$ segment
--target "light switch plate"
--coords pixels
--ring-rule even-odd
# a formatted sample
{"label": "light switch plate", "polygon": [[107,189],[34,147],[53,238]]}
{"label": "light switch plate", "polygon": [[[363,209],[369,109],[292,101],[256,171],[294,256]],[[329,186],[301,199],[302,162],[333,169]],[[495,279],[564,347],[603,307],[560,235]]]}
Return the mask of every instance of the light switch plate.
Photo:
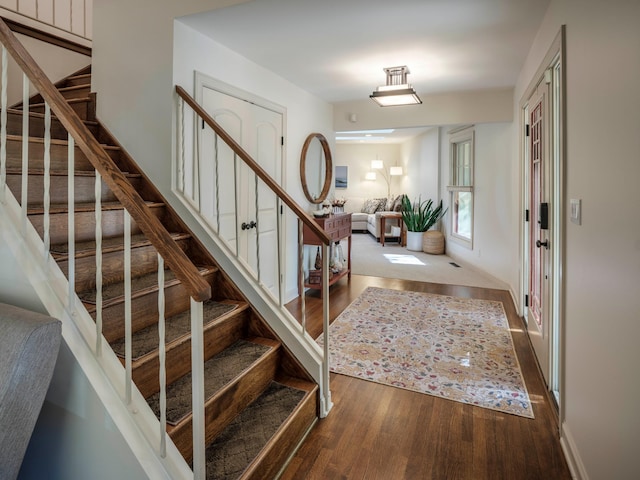
{"label": "light switch plate", "polygon": [[570,218],[572,223],[579,225],[581,225],[581,199],[571,199],[570,201],[571,213]]}

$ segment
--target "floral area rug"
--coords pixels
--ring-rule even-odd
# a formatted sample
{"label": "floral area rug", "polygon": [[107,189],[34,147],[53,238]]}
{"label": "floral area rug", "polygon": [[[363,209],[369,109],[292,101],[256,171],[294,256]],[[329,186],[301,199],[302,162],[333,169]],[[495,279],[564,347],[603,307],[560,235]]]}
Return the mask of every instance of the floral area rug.
{"label": "floral area rug", "polygon": [[[514,349],[507,318],[501,302],[462,298],[433,294],[368,287],[330,326],[330,368],[333,372],[436,396],[524,417],[534,418],[531,404]],[[323,335],[316,340],[323,345]]]}

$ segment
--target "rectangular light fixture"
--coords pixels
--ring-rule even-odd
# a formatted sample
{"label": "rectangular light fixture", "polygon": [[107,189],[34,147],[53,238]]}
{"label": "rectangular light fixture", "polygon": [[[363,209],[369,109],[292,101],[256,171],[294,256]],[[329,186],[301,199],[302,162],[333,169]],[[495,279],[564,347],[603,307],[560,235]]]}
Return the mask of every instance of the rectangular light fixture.
{"label": "rectangular light fixture", "polygon": [[403,170],[401,166],[391,166],[389,170],[389,174],[392,176],[399,176],[403,175]]}
{"label": "rectangular light fixture", "polygon": [[408,67],[404,66],[394,67],[384,68],[386,75],[386,80],[387,84],[383,86],[379,86],[369,97],[381,106],[397,106],[404,105],[421,104],[422,102],[413,88],[407,82]]}

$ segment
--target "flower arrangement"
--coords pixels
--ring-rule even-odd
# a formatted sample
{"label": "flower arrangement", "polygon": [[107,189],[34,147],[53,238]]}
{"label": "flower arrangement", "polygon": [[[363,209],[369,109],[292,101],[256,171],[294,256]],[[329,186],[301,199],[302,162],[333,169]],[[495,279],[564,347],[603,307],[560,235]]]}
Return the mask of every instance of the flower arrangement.
{"label": "flower arrangement", "polygon": [[331,205],[334,207],[344,207],[345,204],[347,200],[346,199],[341,197],[342,198],[335,198],[331,200]]}

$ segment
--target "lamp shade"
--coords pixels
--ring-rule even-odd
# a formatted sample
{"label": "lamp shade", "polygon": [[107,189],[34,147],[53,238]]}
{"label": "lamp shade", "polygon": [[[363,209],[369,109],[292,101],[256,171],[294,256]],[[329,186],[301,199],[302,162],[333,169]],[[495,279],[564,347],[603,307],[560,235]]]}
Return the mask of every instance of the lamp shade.
{"label": "lamp shade", "polygon": [[367,172],[365,176],[365,179],[368,180],[376,180],[376,173],[374,172]]}
{"label": "lamp shade", "polygon": [[371,168],[374,169],[382,169],[384,168],[384,164],[382,160],[372,160],[371,163]]}
{"label": "lamp shade", "polygon": [[403,175],[403,170],[401,166],[392,166],[391,168],[390,166],[389,172],[391,176],[399,176]]}

